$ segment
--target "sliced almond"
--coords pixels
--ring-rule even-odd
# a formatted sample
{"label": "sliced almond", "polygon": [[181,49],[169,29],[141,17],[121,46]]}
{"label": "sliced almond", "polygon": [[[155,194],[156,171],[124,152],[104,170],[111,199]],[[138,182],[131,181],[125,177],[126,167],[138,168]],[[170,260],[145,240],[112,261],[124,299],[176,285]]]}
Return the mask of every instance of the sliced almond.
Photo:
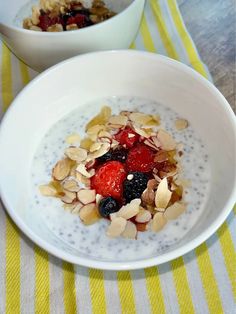
{"label": "sliced almond", "polygon": [[94,152],[100,149],[102,145],[102,143],[94,142],[96,143],[93,143],[90,147],[89,151],[92,152]]}
{"label": "sliced almond", "polygon": [[73,192],[78,192],[80,188],[78,184],[75,180],[71,179],[67,179],[69,180],[66,180],[63,182],[62,183],[63,188],[68,191]]}
{"label": "sliced almond", "polygon": [[56,196],[57,194],[57,189],[54,187],[48,184],[46,185],[40,185],[39,187],[40,193],[44,196]]}
{"label": "sliced almond", "polygon": [[129,203],[121,207],[121,208],[117,213],[118,217],[123,217],[121,218],[129,219],[137,215],[139,211],[139,207],[141,203],[141,199],[134,199]]}
{"label": "sliced almond", "polygon": [[76,171],[77,171],[85,177],[87,178],[91,178],[95,173],[95,171],[96,170],[92,169],[88,172],[85,165],[83,164],[79,164],[76,169]]}
{"label": "sliced almond", "polygon": [[144,137],[145,138],[149,138],[151,134],[150,130],[146,129],[145,130],[140,128],[141,127],[139,127],[135,125],[133,125],[134,131],[138,134]]}
{"label": "sliced almond", "polygon": [[147,184],[147,188],[150,189],[155,190],[157,188],[158,184],[158,182],[154,179],[150,179]]}
{"label": "sliced almond", "polygon": [[129,115],[129,119],[135,123],[137,123],[141,125],[145,125],[150,121],[152,120],[152,116],[150,115],[148,115],[143,113],[135,112],[134,112]]}
{"label": "sliced almond", "polygon": [[79,212],[79,216],[82,221],[85,225],[90,225],[96,222],[100,219],[100,214],[99,216],[98,210],[95,204],[93,202],[92,204],[88,204],[82,207]]}
{"label": "sliced almond", "polygon": [[122,115],[114,115],[110,117],[108,123],[114,125],[118,125],[125,126],[127,124],[128,120],[128,118],[126,116]]}
{"label": "sliced almond", "polygon": [[155,154],[154,161],[155,162],[161,163],[168,160],[168,155],[166,151],[162,150],[159,151]]}
{"label": "sliced almond", "polygon": [[76,176],[75,176],[78,181],[83,184],[87,187],[89,187],[91,182],[90,183],[90,179],[88,178],[87,178],[80,173],[76,171]]}
{"label": "sliced almond", "polygon": [[78,214],[80,211],[83,206],[84,208],[84,205],[82,203],[78,202],[78,204],[77,202],[75,206],[72,210],[73,215],[74,214]]}
{"label": "sliced almond", "polygon": [[121,129],[123,126],[119,124],[107,124],[107,127],[110,129]]}
{"label": "sliced almond", "polygon": [[166,178],[162,179],[158,186],[155,197],[155,204],[157,208],[166,208],[170,200],[172,192],[168,190],[168,183]]}
{"label": "sliced almond", "polygon": [[99,149],[96,151],[90,154],[89,157],[93,159],[100,157],[107,153],[110,149],[111,145],[108,143],[102,143],[100,149]]}
{"label": "sliced almond", "polygon": [[165,218],[168,220],[170,220],[178,218],[186,209],[186,205],[185,203],[177,202],[167,208],[164,213]]}
{"label": "sliced almond", "polygon": [[80,137],[77,133],[73,133],[72,135],[71,133],[68,137],[67,135],[66,142],[66,143],[71,144],[79,143],[80,141]]}
{"label": "sliced almond", "polygon": [[53,169],[52,174],[53,178],[60,181],[65,179],[69,174],[71,166],[70,160],[67,158],[66,158],[57,162],[57,163]]}
{"label": "sliced almond", "polygon": [[164,213],[166,209],[164,208],[155,208],[155,211]]}
{"label": "sliced almond", "polygon": [[163,213],[158,212],[154,215],[151,225],[151,230],[155,232],[157,232],[161,230],[166,225],[167,221],[163,214]]}
{"label": "sliced almond", "polygon": [[164,130],[162,130],[162,129],[158,131],[157,138],[158,140],[161,144],[162,149],[168,151],[173,150],[175,149],[177,144],[170,134]]}
{"label": "sliced almond", "polygon": [[135,239],[137,235],[137,229],[135,224],[130,221],[127,221],[125,228],[126,229],[122,232],[121,236],[125,238],[131,239]]}
{"label": "sliced almond", "polygon": [[136,222],[141,223],[145,223],[149,221],[150,221],[150,220],[152,217],[151,213],[147,210],[143,209],[142,208],[136,216],[135,219]]}
{"label": "sliced almond", "polygon": [[109,132],[103,130],[98,133],[98,138],[110,138],[111,140],[112,136]]}
{"label": "sliced almond", "polygon": [[142,201],[147,205],[154,205],[155,201],[155,193],[153,189],[149,188],[148,188],[144,190],[141,196]]}
{"label": "sliced almond", "polygon": [[73,204],[68,204],[64,203],[63,206],[64,209],[70,211],[71,213],[76,206],[76,204],[72,203]]}
{"label": "sliced almond", "polygon": [[84,149],[89,150],[91,146],[94,142],[88,137],[85,137],[85,138],[81,140],[80,145],[80,147]]}
{"label": "sliced almond", "polygon": [[136,227],[137,231],[144,232],[148,230],[148,223],[136,223]]}
{"label": "sliced almond", "polygon": [[87,156],[87,151],[85,149],[78,147],[74,147],[72,146],[68,148],[65,151],[65,155],[70,158],[70,159],[75,161],[78,162],[84,162],[82,161],[86,160]]}
{"label": "sliced almond", "polygon": [[105,125],[109,119],[111,115],[111,108],[107,106],[103,106],[105,107],[102,107],[100,113],[91,120],[86,126],[86,131],[93,126],[96,125],[100,124]]}
{"label": "sliced almond", "polygon": [[95,202],[96,198],[96,194],[95,190],[90,190],[82,189],[78,191],[77,196],[78,200],[85,205],[90,203]]}
{"label": "sliced almond", "polygon": [[73,202],[76,198],[76,194],[75,192],[71,192],[66,190],[64,190],[64,196],[61,197],[61,201],[67,204],[69,204],[73,203]]}
{"label": "sliced almond", "polygon": [[93,126],[87,130],[87,133],[90,139],[94,141],[96,141],[96,140],[98,137],[99,132],[105,130],[105,126],[103,125],[95,125]]}
{"label": "sliced almond", "polygon": [[97,193],[95,198],[96,204],[99,204],[103,197],[102,195],[98,194]]}
{"label": "sliced almond", "polygon": [[111,213],[109,217],[110,217],[110,220],[113,220],[118,217],[116,211],[115,213]]}
{"label": "sliced almond", "polygon": [[120,236],[124,231],[127,223],[127,220],[121,217],[115,217],[111,222],[111,223],[108,228],[106,233],[107,235],[108,236],[113,238],[116,237]]}
{"label": "sliced almond", "polygon": [[177,130],[182,130],[187,128],[188,126],[188,121],[184,119],[177,119],[175,122],[175,126]]}

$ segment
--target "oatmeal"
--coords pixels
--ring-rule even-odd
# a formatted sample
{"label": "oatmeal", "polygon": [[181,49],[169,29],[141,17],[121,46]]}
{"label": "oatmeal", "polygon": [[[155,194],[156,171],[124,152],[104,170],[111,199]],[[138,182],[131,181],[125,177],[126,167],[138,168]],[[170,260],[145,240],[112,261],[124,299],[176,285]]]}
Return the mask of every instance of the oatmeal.
{"label": "oatmeal", "polygon": [[32,7],[32,13],[31,17],[25,18],[23,22],[23,27],[26,29],[37,31],[56,32],[67,31],[79,29],[99,23],[112,17],[116,14],[109,10],[105,5],[103,1],[99,0],[93,0],[92,5],[89,9],[83,5],[83,1],[67,0],[40,0],[40,5]]}
{"label": "oatmeal", "polygon": [[[156,114],[148,114],[132,111],[122,111],[116,115],[112,114],[110,107],[104,106],[99,114],[89,121],[85,127],[86,135],[83,139],[76,133],[67,136],[66,142],[70,144],[64,151],[64,157],[55,164],[51,174],[52,178],[51,183],[38,187],[44,196],[50,196],[59,198],[66,209],[79,216],[82,222],[87,225],[93,224],[103,217],[111,221],[106,233],[110,237],[120,236],[125,238],[136,239],[137,233],[149,230],[156,232],[162,230],[169,220],[175,219],[186,210],[186,203],[183,198],[184,190],[187,186],[186,181],[181,178],[181,167],[180,160],[183,153],[183,145],[175,141],[171,134],[166,131],[161,124],[161,117]],[[179,118],[176,122],[176,129],[180,131],[188,127],[187,121]]]}

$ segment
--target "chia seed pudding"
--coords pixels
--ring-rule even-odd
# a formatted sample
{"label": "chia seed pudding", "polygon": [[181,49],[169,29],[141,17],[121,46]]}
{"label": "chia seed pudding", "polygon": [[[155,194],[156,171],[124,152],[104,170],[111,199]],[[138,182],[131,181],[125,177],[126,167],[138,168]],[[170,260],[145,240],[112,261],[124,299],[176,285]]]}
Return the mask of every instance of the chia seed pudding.
{"label": "chia seed pudding", "polygon": [[[199,219],[207,199],[210,177],[210,169],[207,151],[203,143],[191,125],[181,131],[177,131],[175,127],[175,120],[180,117],[168,107],[150,100],[133,97],[122,96],[100,99],[74,111],[51,127],[42,140],[37,150],[32,163],[31,181],[33,188],[30,203],[32,212],[36,211],[49,230],[62,242],[74,249],[79,253],[86,254],[94,258],[102,258],[106,260],[130,260],[137,259],[137,251],[139,259],[160,254],[167,251],[181,240],[193,227]],[[73,133],[78,133],[82,138],[84,134],[84,128],[86,124],[104,104],[110,107],[116,115],[123,110],[143,112],[149,114],[158,114],[161,118],[161,127],[171,134],[176,141],[183,143],[183,155],[181,159],[181,164],[183,168],[182,176],[191,182],[191,186],[185,190],[184,200],[187,204],[187,210],[175,220],[171,220],[160,232],[154,233],[150,231],[138,233],[137,241],[120,238],[111,239],[106,236],[106,231],[108,224],[107,220],[101,219],[94,225],[86,226],[81,222],[79,216],[65,211],[59,199],[42,197],[38,189],[39,185],[50,181],[52,168],[61,157],[68,146],[65,140],[67,136]]]}

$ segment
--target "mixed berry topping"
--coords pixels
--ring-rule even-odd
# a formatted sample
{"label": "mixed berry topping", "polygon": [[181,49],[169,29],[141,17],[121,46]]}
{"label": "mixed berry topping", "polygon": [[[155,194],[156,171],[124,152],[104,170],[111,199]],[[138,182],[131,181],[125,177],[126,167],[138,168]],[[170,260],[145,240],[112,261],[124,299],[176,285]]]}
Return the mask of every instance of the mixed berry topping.
{"label": "mixed berry topping", "polygon": [[[87,225],[94,223],[102,217],[110,219],[110,224],[107,230],[107,236],[112,237],[120,236],[136,240],[138,231],[143,232],[147,230],[157,232],[163,229],[168,220],[175,219],[187,209],[183,198],[186,181],[181,178],[180,158],[183,154],[181,144],[177,143],[171,135],[162,128],[159,116],[135,112],[122,111],[117,115],[112,115],[110,107],[103,107],[100,113],[91,120],[86,126],[86,137],[82,139],[76,134],[69,135],[66,141],[70,146],[66,148],[64,158],[58,161],[52,171],[52,180],[49,184],[40,186],[41,193],[46,196],[52,196],[60,198],[65,208],[78,215],[83,223]],[[177,130],[183,130],[189,125],[185,119],[177,119]],[[76,16],[68,16],[68,20]],[[74,144],[80,141],[79,146]]]}

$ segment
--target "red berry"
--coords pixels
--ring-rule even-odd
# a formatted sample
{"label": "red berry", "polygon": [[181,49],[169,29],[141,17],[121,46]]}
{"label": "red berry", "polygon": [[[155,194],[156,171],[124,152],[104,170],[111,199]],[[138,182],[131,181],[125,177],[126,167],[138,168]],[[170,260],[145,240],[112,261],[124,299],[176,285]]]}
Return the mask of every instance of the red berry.
{"label": "red berry", "polygon": [[126,164],[128,171],[148,172],[152,171],[155,165],[154,158],[154,153],[152,149],[146,145],[144,144],[138,144],[130,150],[127,157]]}
{"label": "red berry", "polygon": [[133,130],[129,127],[126,127],[126,128],[120,131],[115,135],[115,139],[122,145],[127,148],[129,148],[133,147],[133,145],[139,141],[140,136]]}
{"label": "red berry", "polygon": [[67,23],[67,25],[72,24],[78,24],[76,25],[80,28],[86,27],[88,23],[88,19],[85,15],[81,14],[76,14],[73,18],[73,16],[68,18]]}
{"label": "red berry", "polygon": [[51,18],[46,14],[42,14],[44,15],[40,15],[39,18],[39,22],[38,26],[44,31],[46,31],[48,27],[52,25],[51,22]]}
{"label": "red berry", "polygon": [[100,166],[96,171],[95,175],[91,178],[91,188],[96,190],[97,193],[105,197],[111,196],[112,197],[119,200],[122,198],[123,188],[123,181],[124,181],[126,177],[126,173],[124,165],[120,162],[116,161],[109,161]]}

